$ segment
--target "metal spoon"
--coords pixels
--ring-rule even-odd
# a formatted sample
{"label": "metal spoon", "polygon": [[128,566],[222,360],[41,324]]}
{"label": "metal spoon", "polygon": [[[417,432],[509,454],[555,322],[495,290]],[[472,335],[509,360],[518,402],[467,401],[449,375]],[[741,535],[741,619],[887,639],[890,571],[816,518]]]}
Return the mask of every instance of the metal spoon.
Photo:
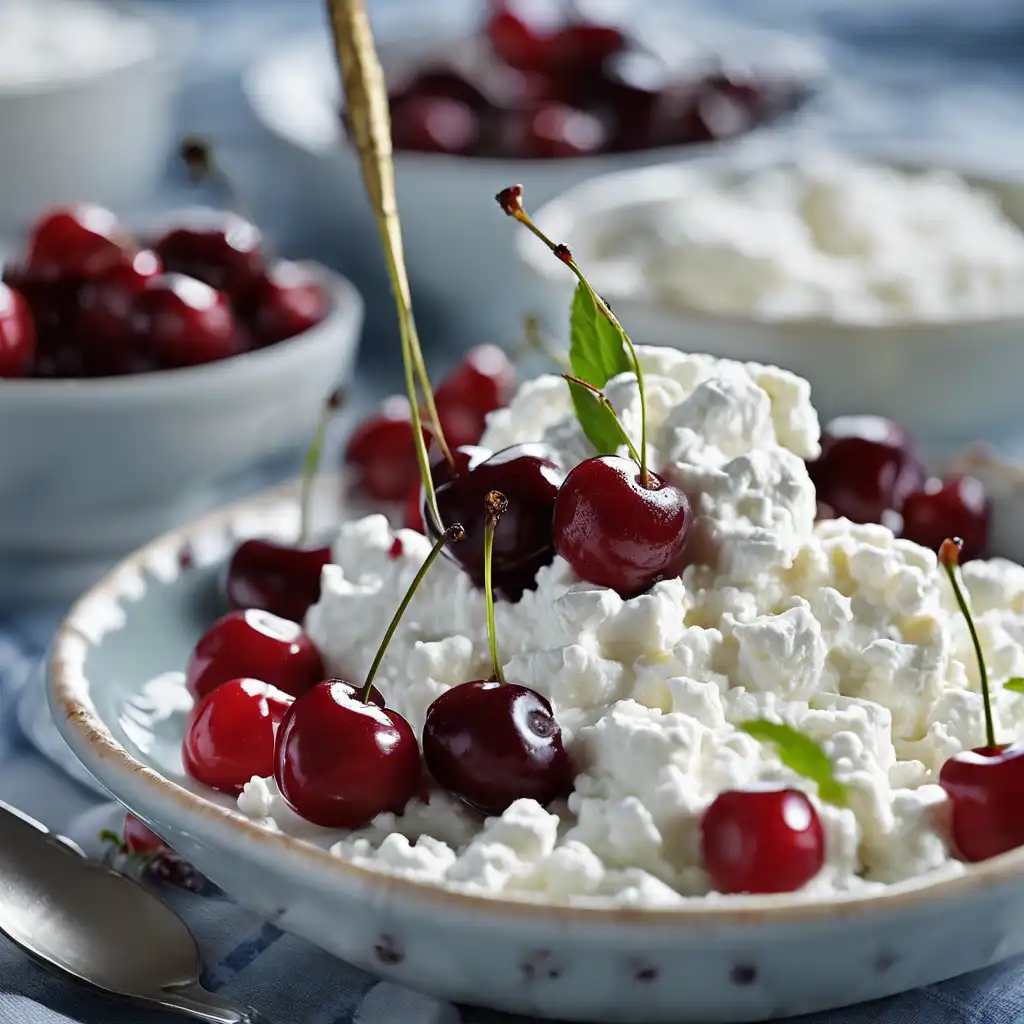
{"label": "metal spoon", "polygon": [[174,911],[136,882],[86,857],[72,842],[49,833],[44,826],[0,801],[0,931],[36,960],[99,990],[214,1024],[270,1024],[263,1015],[206,991],[199,983],[201,957],[193,935]]}

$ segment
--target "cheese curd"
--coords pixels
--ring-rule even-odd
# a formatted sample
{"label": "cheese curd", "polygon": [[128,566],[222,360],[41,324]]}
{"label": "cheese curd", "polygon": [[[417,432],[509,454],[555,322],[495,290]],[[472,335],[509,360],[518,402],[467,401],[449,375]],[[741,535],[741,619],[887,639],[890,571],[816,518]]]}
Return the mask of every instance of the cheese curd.
{"label": "cheese curd", "polygon": [[[579,580],[560,557],[538,573],[536,590],[496,608],[498,646],[507,680],[530,686],[550,700],[579,773],[568,801],[545,808],[523,799],[485,823],[442,791],[337,840],[333,852],[356,863],[463,890],[536,899],[671,906],[696,897],[716,899],[699,855],[701,815],[721,791],[767,783],[805,789],[818,809],[828,841],[826,866],[804,891],[816,896],[881,887],[931,873],[961,871],[945,839],[946,799],[936,774],[950,754],[982,742],[981,702],[970,638],[935,555],[879,526],[815,520],[815,494],[803,461],[818,453],[818,425],[806,382],[778,369],[641,347],[650,403],[650,463],[695,495],[694,565],[632,600]],[[362,679],[391,615],[431,547],[425,538],[374,515],[344,525],[306,625],[332,673]],[[490,674],[483,597],[454,563],[441,558],[429,573],[395,634],[375,684],[419,734],[429,703],[450,687]],[[1024,725],[1024,697],[1000,689],[1007,677],[1024,671],[1024,569],[995,559],[966,566],[963,573],[991,665],[1000,738],[1010,737]],[[538,438],[556,447],[568,467],[592,454],[560,378],[542,377],[524,384],[508,409],[492,414],[483,444],[493,449]],[[757,716],[789,724],[820,743],[850,794],[848,808],[823,804],[814,787],[738,726]],[[273,827],[292,827],[271,780],[253,780],[237,801],[240,811]],[[639,410],[634,377],[623,374],[606,389],[635,437]]]}

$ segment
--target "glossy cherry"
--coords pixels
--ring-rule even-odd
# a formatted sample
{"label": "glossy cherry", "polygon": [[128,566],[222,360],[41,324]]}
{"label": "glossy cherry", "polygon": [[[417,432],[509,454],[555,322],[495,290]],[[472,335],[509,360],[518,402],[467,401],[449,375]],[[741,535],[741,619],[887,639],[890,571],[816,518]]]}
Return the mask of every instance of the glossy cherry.
{"label": "glossy cherry", "polygon": [[0,378],[26,377],[32,370],[37,348],[37,338],[35,326],[28,304],[23,296],[5,283],[0,282]]}
{"label": "glossy cherry", "polygon": [[602,63],[623,49],[627,43],[623,32],[615,26],[588,22],[580,22],[565,26],[550,37],[546,45],[546,57],[550,71],[561,76],[584,73],[599,69]]}
{"label": "glossy cherry", "polygon": [[329,547],[305,549],[264,540],[253,539],[242,542],[234,551],[225,575],[225,590],[229,603],[236,609],[262,609],[288,620],[302,622],[309,608],[319,600],[323,567],[330,562],[331,552]]}
{"label": "glossy cherry", "polygon": [[123,828],[123,837],[125,848],[130,853],[140,855],[171,854],[176,856],[169,846],[158,836],[153,832],[133,813],[126,812]]}
{"label": "glossy cherry", "polygon": [[992,505],[980,480],[969,476],[956,476],[945,482],[934,478],[929,479],[922,488],[909,494],[903,502],[901,512],[903,521],[902,536],[937,551],[945,537],[959,537],[963,542],[961,560],[983,557],[987,548]]}
{"label": "glossy cherry", "polygon": [[813,878],[823,866],[825,857],[825,837],[818,814],[805,794],[796,789],[727,791],[718,795],[705,813],[701,825],[702,854],[714,889],[722,893],[779,893],[797,890]]}
{"label": "glossy cherry", "polygon": [[94,204],[80,203],[45,212],[37,221],[29,234],[24,272],[32,280],[51,281],[60,278],[86,279],[121,261],[125,253],[125,231],[113,213]]}
{"label": "glossy cherry", "polygon": [[515,367],[503,349],[495,345],[485,344],[473,347],[465,356],[460,364],[436,389],[435,398],[439,404],[446,403],[457,404],[476,411],[482,415],[507,405],[514,390],[516,378]]}
{"label": "glossy cherry", "polygon": [[420,784],[421,759],[414,732],[403,716],[351,698],[347,685],[333,679],[319,684],[296,701],[283,720],[277,737],[274,775],[284,800],[302,818],[325,827],[354,829],[365,825],[383,812],[401,813]]}
{"label": "glossy cherry", "polygon": [[400,396],[392,396],[385,400],[375,414],[367,419],[353,434],[346,448],[346,464],[354,473],[353,485],[370,498],[381,501],[396,502],[404,500],[419,478],[419,473],[408,400]]}
{"label": "glossy cherry", "polygon": [[554,512],[554,547],[581,579],[613,589],[625,599],[644,592],[659,580],[680,575],[684,566],[685,549],[692,517],[689,500],[682,490],[650,473],[646,485],[642,483],[639,465],[628,458],[601,456],[586,460],[571,471],[559,490]]}
{"label": "glossy cherry", "polygon": [[319,653],[298,624],[265,611],[249,609],[232,611],[218,620],[199,641],[192,653],[186,671],[186,685],[197,701],[227,681],[239,678],[257,678],[295,696],[303,694],[324,677],[324,667]]}
{"label": "glossy cherry", "polygon": [[240,297],[254,285],[264,273],[265,265],[261,249],[262,239],[259,229],[245,218],[232,213],[226,213],[212,226],[180,227],[171,229],[153,243],[153,248],[161,258],[168,270],[201,280],[218,291],[225,291],[235,297]]}
{"label": "glossy cherry", "polygon": [[257,345],[264,346],[276,343],[306,331],[321,322],[327,314],[328,300],[324,290],[307,269],[300,264],[288,261],[278,261],[267,271],[256,279],[245,295],[240,307],[241,315]]}
{"label": "glossy cherry", "polygon": [[418,484],[411,489],[403,509],[402,525],[406,528],[414,530],[420,533],[425,533],[423,514],[421,509],[422,493],[422,487]]}
{"label": "glossy cherry", "polygon": [[[488,456],[486,449],[475,449],[466,471],[442,481],[435,475],[437,500],[444,523],[460,522],[465,529],[465,540],[444,549],[447,556],[460,564],[477,586],[483,586],[484,554],[485,496],[492,491],[501,491],[509,497],[509,508],[498,523],[494,540],[493,578],[496,591],[509,600],[518,600],[526,589],[535,589],[537,571],[554,559],[552,519],[562,473],[557,454],[542,444],[520,444]],[[434,524],[426,517],[428,536],[435,541],[438,537]]]}
{"label": "glossy cherry", "polygon": [[219,791],[237,794],[253,776],[263,778],[273,774],[276,727],[294,701],[293,697],[259,680],[243,678],[228,681],[212,691],[196,706],[185,729],[182,744],[182,759],[185,770],[193,779]]}
{"label": "glossy cherry", "polygon": [[225,296],[200,280],[177,273],[169,273],[151,279],[144,290],[136,297],[132,307],[131,328],[137,344],[151,351],[167,365],[182,367],[203,364],[229,357],[240,351],[241,341],[231,309]]}
{"label": "glossy cherry", "polygon": [[472,153],[480,136],[479,118],[472,108],[464,102],[446,96],[409,94],[392,105],[392,136],[395,149],[463,155]]}
{"label": "glossy cherry", "polygon": [[900,511],[905,498],[924,483],[924,470],[904,429],[894,422],[878,416],[844,416],[832,420],[823,431],[821,456],[807,466],[819,499],[833,508],[838,516],[844,516],[858,523],[880,522],[886,510]]}
{"label": "glossy cherry", "polygon": [[545,804],[572,791],[574,776],[572,763],[562,744],[561,731],[548,701],[532,689],[513,683],[474,681],[455,686],[438,697],[428,708],[423,731],[423,754],[428,769],[438,784],[484,814],[499,815],[518,798],[530,798]]}
{"label": "glossy cherry", "polygon": [[538,25],[529,18],[530,13],[522,3],[505,2],[497,6],[488,20],[485,29],[487,38],[496,54],[509,66],[522,71],[545,71],[549,63],[549,52],[550,24]]}
{"label": "glossy cherry", "polygon": [[548,102],[525,112],[516,132],[516,144],[522,155],[533,158],[565,158],[589,156],[602,151],[608,144],[608,130],[604,122],[596,114],[557,102]]}

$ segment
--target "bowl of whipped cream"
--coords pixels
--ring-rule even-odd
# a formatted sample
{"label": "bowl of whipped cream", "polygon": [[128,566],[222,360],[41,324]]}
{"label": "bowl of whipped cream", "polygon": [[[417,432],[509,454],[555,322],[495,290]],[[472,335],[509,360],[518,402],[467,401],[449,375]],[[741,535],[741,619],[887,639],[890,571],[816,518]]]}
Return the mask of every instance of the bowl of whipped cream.
{"label": "bowl of whipped cream", "polygon": [[[643,342],[781,365],[809,379],[822,417],[869,412],[900,419],[936,455],[979,439],[997,441],[1019,434],[1017,380],[1024,366],[1024,185],[935,168],[878,162],[821,151],[788,159],[758,154],[738,160],[704,160],[606,175],[571,189],[536,211],[537,224],[557,241],[567,243],[596,286]],[[515,239],[519,259],[546,286],[559,319],[576,280],[537,240],[522,232]]]}
{"label": "bowl of whipped cream", "polygon": [[99,0],[3,0],[0,10],[0,139],[0,181],[0,228],[18,230],[43,206],[78,199],[134,209],[146,199],[162,175],[170,144],[179,65],[188,41],[188,28],[178,17],[143,13]]}

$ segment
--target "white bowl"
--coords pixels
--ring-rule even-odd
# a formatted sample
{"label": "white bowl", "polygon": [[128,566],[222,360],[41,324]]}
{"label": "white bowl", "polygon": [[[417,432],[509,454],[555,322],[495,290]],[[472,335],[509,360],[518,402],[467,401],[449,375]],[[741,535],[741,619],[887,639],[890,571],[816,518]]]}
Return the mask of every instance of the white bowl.
{"label": "white bowl", "polygon": [[[756,147],[775,132],[768,124],[735,140],[566,159],[477,158],[404,151],[394,152],[396,184],[411,284],[419,299],[435,304],[444,318],[445,330],[462,340],[504,342],[521,338],[521,319],[543,295],[517,265],[511,244],[517,228],[506,220],[493,198],[505,186],[521,183],[535,206],[582,180],[620,169],[682,160],[741,147]],[[321,36],[291,43],[247,71],[242,83],[257,116],[290,152],[307,200],[315,203],[319,217],[327,217],[350,252],[378,251],[379,243],[362,182],[359,162],[342,129],[337,68]],[[385,43],[379,46],[382,65],[391,76],[426,54],[442,53],[458,39],[442,43],[421,40]],[[791,63],[810,79],[819,69],[814,55],[794,45]]]}
{"label": "white bowl", "polygon": [[105,71],[16,87],[0,85],[0,232],[23,228],[43,206],[84,199],[123,209],[138,208],[162,178],[172,140],[174,109],[180,67],[190,36],[185,22],[164,14],[144,13],[133,7],[131,14],[149,26],[155,45],[153,51]]}
{"label": "white bowl", "polygon": [[[876,894],[821,900],[798,894],[698,901],[688,907],[657,910],[565,906],[463,894],[354,866],[317,846],[314,828],[308,840],[266,830],[238,814],[233,802],[187,780],[179,760],[183,713],[157,714],[146,681],[183,666],[190,650],[218,610],[210,601],[225,556],[239,536],[289,534],[297,518],[294,500],[277,493],[221,512],[156,541],[129,558],[75,605],[53,644],[47,690],[56,725],[76,756],[98,781],[238,902],[355,965],[447,1000],[566,1020],[704,1024],[761,1020],[831,1008],[900,992],[986,966],[1024,951],[1024,848],[970,866],[953,879],[908,881]],[[1020,520],[1024,492],[1007,492],[1008,512]],[[195,556],[190,568],[181,568],[185,549]]]}
{"label": "white bowl", "polygon": [[[902,422],[930,456],[942,456],[975,440],[1003,441],[1020,436],[1021,401],[1019,383],[1024,371],[1024,317],[964,320],[960,322],[859,325],[828,320],[774,321],[673,309],[637,294],[633,283],[616,292],[617,282],[629,282],[628,272],[617,273],[613,259],[600,253],[599,236],[615,230],[638,206],[677,194],[679,176],[691,173],[689,164],[610,174],[572,188],[534,212],[536,222],[554,239],[568,244],[581,268],[593,277],[634,341],[783,366],[810,380],[814,403],[823,422],[837,415],[871,412]],[[524,232],[515,240],[518,259],[546,289],[545,315],[553,323],[564,323],[577,279],[541,244]],[[1009,218],[1024,227],[1024,183],[964,174],[968,183],[995,194]],[[708,161],[708,171],[728,176],[741,168],[731,163]],[[908,170],[920,169],[902,161],[893,165]],[[759,154],[743,168],[763,162]]]}
{"label": "white bowl", "polygon": [[60,380],[0,380],[0,605],[35,599],[70,598],[97,578],[109,563],[149,538],[215,504],[223,480],[267,457],[295,450],[311,438],[327,392],[352,368],[363,318],[363,301],[350,282],[317,264],[306,265],[330,298],[330,312],[318,326],[275,345],[203,366],[104,379]]}

